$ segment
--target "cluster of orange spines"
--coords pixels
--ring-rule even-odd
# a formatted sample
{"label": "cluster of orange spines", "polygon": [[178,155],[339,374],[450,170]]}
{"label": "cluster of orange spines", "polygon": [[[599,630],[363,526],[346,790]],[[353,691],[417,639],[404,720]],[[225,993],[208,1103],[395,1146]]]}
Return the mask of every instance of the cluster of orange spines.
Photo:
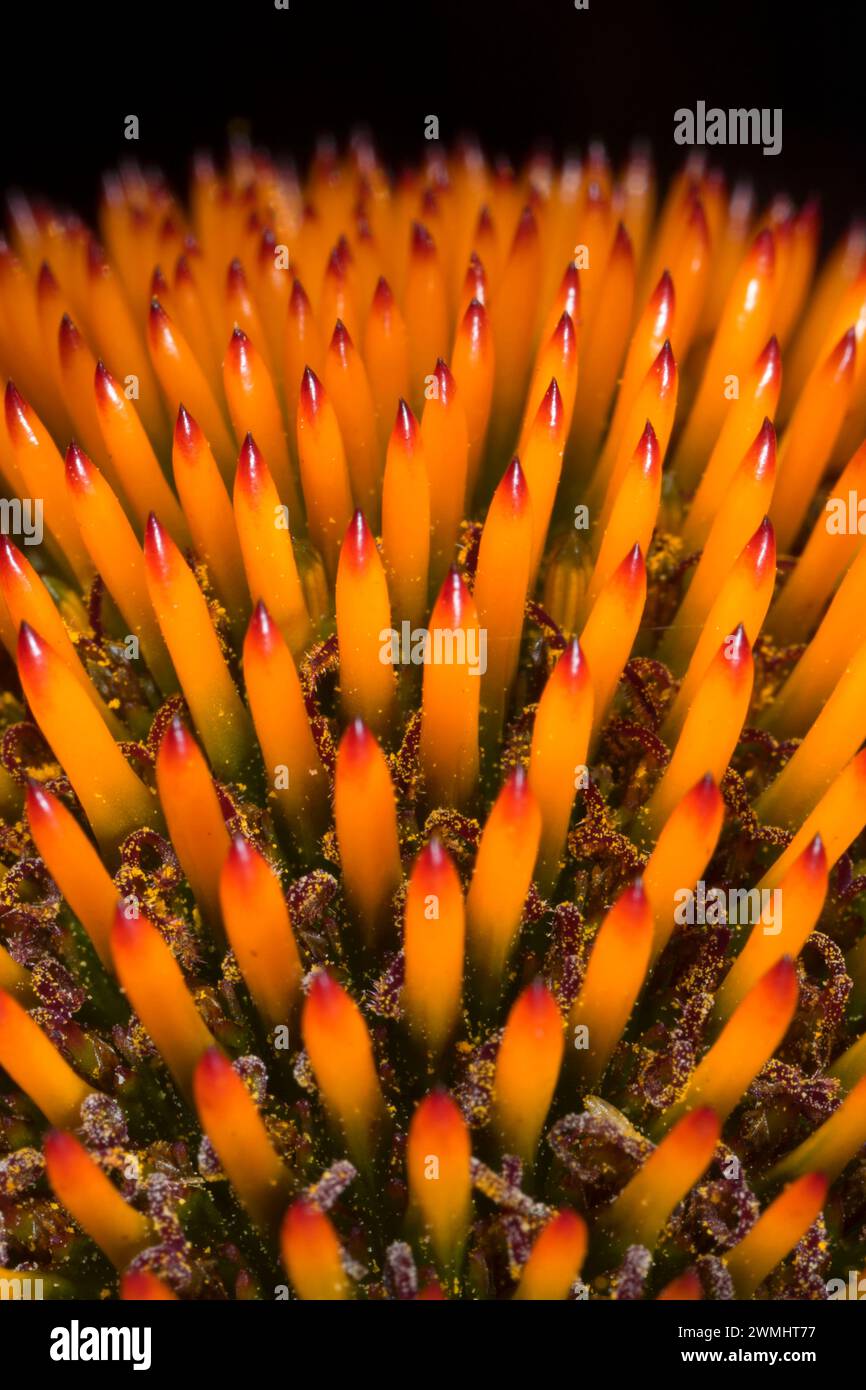
{"label": "cluster of orange spines", "polygon": [[[492,167],[469,145],[392,181],[362,138],[342,157],[323,145],[305,182],[239,145],[224,174],[197,160],[187,207],[132,165],[106,182],[98,241],[75,220],[14,200],[10,244],[0,243],[0,469],[10,498],[40,500],[45,537],[35,551],[0,537],[0,635],[46,757],[0,768],[0,804],[19,845],[31,844],[164,1063],[249,1220],[302,1299],[346,1299],[372,1288],[341,1231],[341,1200],[294,1163],[283,1114],[313,1095],[303,1142],[318,1161],[335,1148],[382,1204],[403,1201],[406,1235],[427,1270],[417,1298],[477,1293],[466,1251],[484,1240],[475,1215],[501,1180],[478,1157],[494,1155],[532,1197],[522,1255],[496,1289],[524,1300],[604,1295],[628,1245],[657,1249],[679,1204],[707,1175],[730,1117],[789,1036],[803,993],[801,955],[828,899],[828,875],[866,824],[866,551],[855,534],[832,536],[814,498],[849,500],[866,470],[866,243],[856,227],[815,278],[818,216],[777,199],[763,215],[700,161],[690,160],[657,210],[654,173],[642,153],[616,173],[596,146],[582,163]],[[710,871],[728,812],[774,850],[726,858],[785,905],[778,931],[734,932],[692,1065],[663,1101],[638,1114],[643,1157],[603,1208],[577,1214],[565,1173],[551,1174],[542,1136],[637,1055],[635,1017],[677,928],[676,903]],[[54,1194],[118,1270],[123,1298],[172,1299],[179,1291],[150,1256],[159,1232],[75,1132],[105,1082],[34,1009],[33,958],[0,945],[0,1065],[46,1120],[45,1169]],[[832,1046],[836,1109],[767,1165],[759,1218],[721,1257],[733,1291],[751,1297],[820,1217],[828,1190],[866,1143],[866,1052],[854,1012]],[[599,837],[630,844],[618,871],[578,896],[587,913],[569,984],[541,953],[573,891],[575,810],[612,787]],[[160,893],[122,891],[140,831],[168,847],[190,897],[184,917],[206,964],[184,951]],[[271,1093],[248,1084],[236,1039],[275,1041],[284,1031],[296,1062],[291,1076],[276,1051]],[[637,725],[618,718],[624,682],[643,691],[645,754],[617,802],[618,759]],[[311,882],[338,865],[340,944],[325,939],[307,906]],[[773,754],[752,778],[730,767],[750,723]],[[701,1297],[700,1277],[688,1266],[659,1288],[661,1299]],[[373,1262],[382,1264],[375,1200],[354,1208]],[[482,1103],[467,1097],[465,1058],[488,1058]],[[856,997],[866,996],[863,943],[844,940]],[[665,673],[668,697],[645,693],[634,657]],[[792,562],[777,595],[777,550]],[[375,1009],[370,998],[392,986],[397,1001]]]}

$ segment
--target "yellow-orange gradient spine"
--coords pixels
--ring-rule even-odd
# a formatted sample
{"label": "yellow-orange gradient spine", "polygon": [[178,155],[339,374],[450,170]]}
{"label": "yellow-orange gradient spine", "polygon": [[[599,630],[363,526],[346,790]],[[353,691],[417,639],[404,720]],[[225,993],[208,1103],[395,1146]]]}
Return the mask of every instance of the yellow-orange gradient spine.
{"label": "yellow-orange gradient spine", "polygon": [[417,1216],[428,1236],[437,1261],[443,1269],[456,1259],[465,1239],[471,1208],[470,1142],[468,1130],[461,1112],[447,1092],[435,1090],[418,1105],[409,1126],[406,1153],[410,1199]]}
{"label": "yellow-orange gradient spine", "polygon": [[434,1056],[441,1052],[457,1021],[462,995],[465,942],[465,918],[462,888],[454,863],[435,836],[422,850],[410,872],[404,909],[404,955],[405,967],[403,1000],[410,1028]]}
{"label": "yellow-orange gradient spine", "polygon": [[300,987],[302,967],[288,909],[279,880],[263,856],[241,836],[235,836],[224,859],[219,880],[219,896],[226,933],[255,1006],[268,1026],[289,1025]]}
{"label": "yellow-orange gradient spine", "polygon": [[202,1126],[234,1188],[256,1223],[265,1228],[272,1228],[285,1207],[290,1189],[289,1175],[272,1144],[254,1099],[246,1083],[222,1053],[215,1047],[202,1054],[194,1075],[194,1094],[196,1107]]}
{"label": "yellow-orange gradient spine", "polygon": [[118,1190],[79,1141],[72,1134],[62,1130],[54,1130],[45,1135],[44,1152],[48,1179],[59,1200],[79,1224],[117,1267],[122,1269],[142,1249],[153,1240],[153,1234],[146,1218],[125,1201]]}

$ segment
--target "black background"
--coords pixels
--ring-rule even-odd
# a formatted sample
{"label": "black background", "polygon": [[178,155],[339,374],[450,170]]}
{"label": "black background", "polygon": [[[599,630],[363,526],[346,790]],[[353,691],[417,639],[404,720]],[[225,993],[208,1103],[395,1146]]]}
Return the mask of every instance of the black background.
{"label": "black background", "polygon": [[[798,9],[781,3],[589,0],[589,10],[575,11],[573,0],[428,0],[389,4],[291,0],[289,11],[276,11],[272,0],[217,5],[120,2],[113,5],[49,5],[4,11],[0,68],[0,188],[18,185],[91,213],[102,171],[131,152],[166,169],[174,185],[182,187],[192,150],[203,145],[222,151],[231,121],[246,121],[255,141],[304,159],[323,130],[343,138],[355,124],[367,123],[393,166],[416,156],[423,145],[424,115],[438,115],[442,140],[473,129],[491,151],[518,159],[538,143],[576,150],[598,135],[619,160],[635,136],[648,137],[663,175],[680,163],[683,151],[673,143],[673,112],[703,99],[709,105],[783,108],[783,150],[773,159],[752,148],[716,149],[715,157],[731,176],[749,175],[765,195],[784,189],[799,199],[821,192],[829,236],[866,205],[866,143],[863,138],[866,71],[858,6],[824,3]],[[123,117],[138,114],[142,137],[134,146],[123,139]]]}

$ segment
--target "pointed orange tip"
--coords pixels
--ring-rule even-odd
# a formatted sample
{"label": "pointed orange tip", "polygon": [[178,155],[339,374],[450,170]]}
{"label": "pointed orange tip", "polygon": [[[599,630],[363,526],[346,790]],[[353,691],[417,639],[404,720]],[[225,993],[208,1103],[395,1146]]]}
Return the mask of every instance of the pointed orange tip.
{"label": "pointed orange tip", "polygon": [[58,332],[58,342],[62,359],[67,362],[74,352],[83,346],[83,341],[77,327],[68,313],[63,313]]}
{"label": "pointed orange tip", "polygon": [[328,349],[344,363],[353,349],[352,339],[342,320],[338,318],[335,323]]}
{"label": "pointed orange tip", "polygon": [[314,1012],[331,1014],[342,1013],[346,1005],[351,1003],[349,995],[326,969],[320,969],[315,974],[310,985],[305,1007]]}
{"label": "pointed orange tip", "polygon": [[207,1099],[213,1102],[226,1093],[236,1075],[229,1060],[217,1046],[208,1048],[202,1055],[196,1066],[194,1078],[194,1088],[197,1099]]}
{"label": "pointed orange tip", "polygon": [[306,421],[311,422],[322,407],[325,397],[324,389],[319,379],[311,367],[305,366],[300,389],[299,405],[303,412]]}
{"label": "pointed orange tip", "polygon": [[497,493],[500,500],[509,502],[515,514],[522,514],[529,501],[529,488],[519,458],[515,455],[508,466],[497,488]]}
{"label": "pointed orange tip", "polygon": [[150,298],[157,297],[167,296],[169,289],[169,284],[160,266],[155,266],[151,277],[150,286]]}
{"label": "pointed orange tip", "polygon": [[763,479],[767,472],[775,467],[777,441],[775,428],[769,417],[765,417],[757,435],[749,449],[746,462],[753,471],[757,481]]}
{"label": "pointed orange tip", "polygon": [[20,626],[17,645],[17,659],[19,667],[23,667],[28,676],[32,677],[44,670],[52,652],[48,643],[24,620]]}
{"label": "pointed orange tip", "polygon": [[690,200],[687,221],[687,225],[696,232],[703,243],[709,244],[709,227],[702,200],[696,192]]}
{"label": "pointed orange tip", "polygon": [[227,272],[226,281],[227,289],[230,294],[239,290],[245,290],[247,282],[245,273],[242,264],[238,258],[234,258],[230,263]]}
{"label": "pointed orange tip", "polygon": [[240,367],[246,363],[248,357],[251,353],[252,345],[247,335],[239,325],[235,324],[228,345],[227,354],[233,366]]}
{"label": "pointed orange tip", "polygon": [[259,600],[256,604],[248,626],[245,644],[245,651],[250,650],[261,657],[265,657],[272,653],[274,649],[280,645],[280,635],[278,626],[274,623],[263,600]]}
{"label": "pointed orange tip", "polygon": [[664,308],[669,311],[675,300],[675,290],[673,280],[669,270],[665,268],[652,294],[650,304],[651,312],[657,315]]}
{"label": "pointed orange tip", "polygon": [[749,255],[750,261],[754,269],[758,274],[766,276],[773,272],[775,265],[775,239],[772,231],[768,228],[764,228],[756,237],[752,245]]}
{"label": "pointed orange tip", "polygon": [[431,616],[430,627],[448,625],[460,626],[466,620],[466,610],[472,603],[471,596],[460,571],[456,565],[451,565],[440,590]]}
{"label": "pointed orange tip", "polygon": [[44,297],[59,290],[59,286],[48,262],[44,260],[41,264],[37,279],[37,291],[40,297]]}
{"label": "pointed orange tip", "polygon": [[740,674],[750,667],[752,659],[751,647],[742,621],[732,633],[724,639],[717,654],[717,659],[721,659],[735,674]]}
{"label": "pointed orange tip", "polygon": [[712,819],[723,805],[723,799],[714,779],[711,773],[707,772],[691,789],[686,795],[684,801],[692,812],[702,819]]}
{"label": "pointed orange tip", "polygon": [[289,310],[292,315],[298,316],[302,314],[309,315],[311,308],[309,299],[300,280],[296,277],[293,282],[289,300]]}
{"label": "pointed orange tip", "polygon": [[651,369],[657,378],[659,394],[664,394],[670,391],[676,378],[677,368],[670,340],[666,339]]}
{"label": "pointed orange tip", "polygon": [[189,460],[193,458],[203,442],[203,434],[196,420],[191,416],[182,403],[180,402],[174,432],[174,438],[176,443],[183,451]]}
{"label": "pointed orange tip", "polygon": [[798,1196],[809,1202],[822,1203],[829,1189],[829,1181],[826,1175],[818,1170],[806,1174],[795,1181],[791,1186],[796,1189]]}
{"label": "pointed orange tip", "polygon": [[75,442],[71,442],[67,448],[65,458],[65,472],[68,483],[73,487],[76,492],[82,493],[92,486],[98,471],[86,453]]}
{"label": "pointed orange tip", "polygon": [[564,1243],[570,1245],[586,1237],[586,1224],[582,1217],[570,1208],[561,1208],[554,1215],[544,1229],[545,1234],[553,1234]]}
{"label": "pointed orange tip", "polygon": [[261,265],[268,266],[273,259],[274,251],[277,245],[275,233],[271,227],[267,226],[263,228],[259,245],[258,257]]}
{"label": "pointed orange tip", "polygon": [[744,548],[747,562],[751,566],[752,574],[756,584],[760,582],[770,569],[775,573],[776,557],[775,532],[769,518],[765,516]]}
{"label": "pointed orange tip", "polygon": [[559,298],[565,304],[576,302],[580,281],[578,269],[574,261],[570,259],[566,265],[560,285]]}
{"label": "pointed orange tip", "polygon": [[714,1147],[721,1132],[721,1122],[715,1110],[711,1107],[701,1107],[688,1113],[678,1121],[671,1132],[671,1140],[675,1136],[677,1145],[693,1146],[697,1148]]}
{"label": "pointed orange tip", "polygon": [[516,1015],[532,1028],[545,1024],[559,1023],[561,1019],[560,1010],[555,998],[542,977],[537,976],[519,994],[512,1011],[512,1017]]}
{"label": "pointed orange tip", "polygon": [[41,822],[56,818],[58,813],[62,808],[61,804],[43,785],[32,778],[28,778],[25,793],[26,806],[28,818],[32,822],[36,820]]}
{"label": "pointed orange tip", "polygon": [[640,586],[645,576],[645,561],[639,544],[636,542],[620,563],[614,573],[612,580],[619,585],[624,585],[626,589],[636,591]]}
{"label": "pointed orange tip", "polygon": [[0,573],[7,578],[21,574],[23,557],[18,549],[5,533],[0,533]]}
{"label": "pointed orange tip", "polygon": [[380,276],[377,282],[374,293],[372,303],[374,308],[380,312],[391,309],[394,304],[394,295],[387,281],[384,276]]}
{"label": "pointed orange tip", "polygon": [[455,872],[452,859],[438,837],[434,835],[420,851],[412,868],[411,877],[416,883],[429,884],[440,881]]}
{"label": "pointed orange tip", "polygon": [[177,551],[175,544],[153,511],[147,518],[144,535],[144,556],[151,573],[163,580],[169,577]]}
{"label": "pointed orange tip", "polygon": [[236,473],[236,484],[249,495],[260,489],[270,476],[263,456],[251,434],[247,432],[239,452]]}
{"label": "pointed orange tip", "polygon": [[367,762],[377,747],[375,737],[359,717],[349,724],[340,741],[338,752],[338,762],[341,767],[349,766],[350,768]]}
{"label": "pointed orange tip", "polygon": [[49,1166],[57,1172],[64,1171],[68,1172],[73,1165],[77,1165],[80,1161],[83,1152],[86,1157],[86,1151],[77,1139],[71,1134],[65,1131],[57,1129],[52,1129],[45,1134],[43,1141],[43,1150]]}
{"label": "pointed orange tip", "polygon": [[333,1234],[332,1224],[326,1213],[307,1196],[301,1196],[294,1201],[286,1211],[281,1227],[281,1239],[284,1247],[289,1246],[298,1253],[305,1252],[309,1253],[320,1252],[320,1238],[327,1232]]}
{"label": "pointed orange tip", "polygon": [[642,434],[635,451],[635,457],[639,459],[641,463],[642,472],[647,475],[653,475],[660,467],[660,454],[657,437],[651,422],[647,420]]}
{"label": "pointed orange tip", "polygon": [[180,716],[175,716],[168,724],[161,739],[158,754],[158,761],[162,764],[170,764],[176,766],[187,762],[197,756],[198,749],[192,736]]}
{"label": "pointed orange tip", "polygon": [[552,377],[536,414],[534,425],[550,432],[555,432],[563,427],[564,421],[562,398],[556,377]]}
{"label": "pointed orange tip", "polygon": [[412,1122],[412,1130],[440,1134],[449,1132],[459,1132],[465,1128],[465,1122],[461,1111],[449,1093],[443,1087],[437,1087],[422,1100],[417,1107]]}
{"label": "pointed orange tip", "polygon": [[516,228],[512,245],[512,251],[522,249],[538,237],[538,224],[531,207],[527,204],[523,209]]}
{"label": "pointed orange tip", "polygon": [[165,338],[171,336],[172,330],[171,321],[160,300],[153,296],[150,301],[148,313],[148,326],[152,337],[160,336]]}
{"label": "pointed orange tip", "polygon": [[658,1301],[701,1301],[703,1297],[703,1288],[698,1274],[694,1269],[689,1269],[666,1285],[658,1297]]}
{"label": "pointed orange tip", "polygon": [[364,569],[371,559],[375,544],[372,532],[361,510],[356,509],[346,531],[340,558],[351,562],[355,569]]}
{"label": "pointed orange tip", "polygon": [[573,351],[576,335],[573,321],[568,311],[564,310],[556,324],[551,341],[565,357],[569,351]]}
{"label": "pointed orange tip", "polygon": [[266,861],[251,843],[241,835],[234,835],[224,861],[223,874],[235,887],[248,886],[263,866],[267,868]]}
{"label": "pointed orange tip", "polygon": [[572,637],[559,658],[550,677],[551,680],[575,690],[588,684],[590,678],[588,664],[577,637]]}
{"label": "pointed orange tip", "polygon": [[179,1301],[177,1297],[165,1283],[149,1271],[144,1269],[138,1270],[129,1269],[123,1274],[120,1287],[121,1299],[125,1301]]}
{"label": "pointed orange tip", "polygon": [[417,1293],[415,1301],[445,1301],[445,1296],[438,1282],[434,1281],[427,1284]]}
{"label": "pointed orange tip", "polygon": [[847,376],[853,373],[856,357],[856,346],[857,342],[855,326],[849,327],[830,354],[826,366],[828,371],[837,377]]}
{"label": "pointed orange tip", "polygon": [[631,919],[636,922],[641,922],[647,914],[649,903],[642,878],[636,877],[622,892],[615,905],[615,909],[618,913],[623,912]]}
{"label": "pointed orange tip", "polygon": [[418,421],[404,398],[400,398],[397,409],[392,438],[407,447],[413,448],[417,446],[419,431]]}
{"label": "pointed orange tip", "polygon": [[797,867],[804,869],[808,875],[814,878],[821,879],[827,874],[827,858],[821,834],[816,834],[802,852],[795,863]]}
{"label": "pointed orange tip", "polygon": [[429,231],[423,223],[414,220],[411,227],[411,254],[417,258],[425,258],[434,256],[436,251],[435,243]]}
{"label": "pointed orange tip", "polygon": [[759,993],[763,997],[785,1006],[797,997],[798,990],[796,964],[793,959],[788,955],[784,956],[763,975],[754,987],[752,993]]}
{"label": "pointed orange tip", "polygon": [[463,316],[460,327],[460,334],[474,342],[485,339],[486,335],[485,331],[488,326],[488,317],[486,307],[480,299],[474,297],[468,304]]}
{"label": "pointed orange tip", "polygon": [[125,905],[121,900],[116,906],[110,934],[111,948],[126,953],[137,953],[145,943],[148,933],[155,930],[144,916],[128,916]]}
{"label": "pointed orange tip", "polygon": [[5,413],[7,426],[13,443],[20,443],[33,438],[33,431],[29,420],[30,408],[11,379],[7,382],[5,394]]}
{"label": "pointed orange tip", "polygon": [[[189,285],[193,285],[193,276],[187,255],[182,253],[178,258],[175,265],[175,288],[180,284]],[[151,299],[160,297],[157,295],[151,294]]]}
{"label": "pointed orange tip", "polygon": [[622,259],[629,259],[633,257],[633,247],[631,238],[623,222],[619,221],[611,250],[611,258]]}
{"label": "pointed orange tip", "polygon": [[346,280],[348,269],[348,258],[336,245],[331,251],[328,257],[325,274],[328,279],[340,282]]}
{"label": "pointed orange tip", "polygon": [[793,209],[790,205],[785,205],[778,208],[773,219],[773,231],[777,242],[777,246],[785,248],[790,244],[794,232],[795,222],[795,215]]}
{"label": "pointed orange tip", "polygon": [[307,1225],[317,1224],[322,1214],[321,1210],[308,1196],[302,1195],[295,1199],[287,1209],[283,1221],[283,1228],[284,1234],[291,1226],[300,1228]]}
{"label": "pointed orange tip", "polygon": [[87,240],[86,255],[86,263],[89,274],[93,278],[109,273],[109,264],[102,247],[95,238],[91,237]]}
{"label": "pointed orange tip", "polygon": [[773,379],[781,376],[781,349],[777,338],[774,334],[769,340],[759,356],[757,364],[759,375],[766,379]]}
{"label": "pointed orange tip", "polygon": [[518,763],[509,774],[504,783],[497,800],[499,806],[511,818],[522,818],[535,804],[535,797],[531,790],[526,768]]}
{"label": "pointed orange tip", "polygon": [[437,400],[446,407],[457,392],[457,386],[450,369],[446,362],[440,357],[436,362],[433,374],[436,378],[438,385],[438,392],[432,399]]}
{"label": "pointed orange tip", "polygon": [[94,376],[94,380],[97,399],[97,404],[110,403],[114,405],[122,405],[123,403],[115,381],[103,361],[99,359],[96,364]]}

